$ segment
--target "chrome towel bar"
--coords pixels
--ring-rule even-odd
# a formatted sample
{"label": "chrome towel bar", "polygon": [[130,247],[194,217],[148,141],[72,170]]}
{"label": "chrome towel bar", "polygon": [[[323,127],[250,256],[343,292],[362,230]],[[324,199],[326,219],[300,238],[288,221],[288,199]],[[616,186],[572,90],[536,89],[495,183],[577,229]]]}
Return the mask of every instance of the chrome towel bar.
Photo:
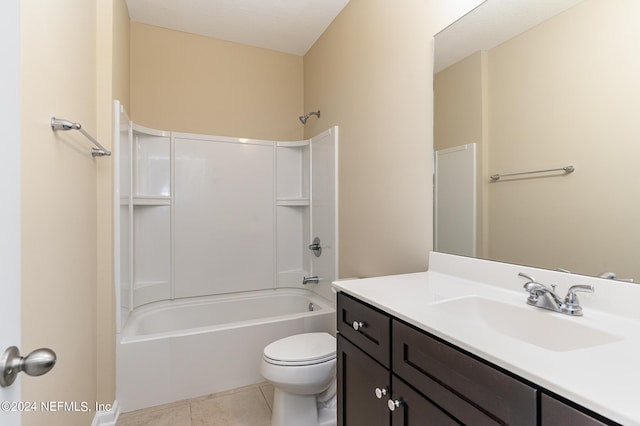
{"label": "chrome towel bar", "polygon": [[112,153],[103,146],[94,138],[87,132],[83,129],[80,123],[75,123],[68,120],[51,117],[51,127],[53,131],[57,131],[61,130],[65,131],[70,130],[78,130],[98,148],[92,148],[91,155],[94,157],[110,156]]}
{"label": "chrome towel bar", "polygon": [[545,173],[549,172],[562,171],[567,174],[572,173],[575,169],[574,165],[569,165],[564,167],[551,169],[540,170],[523,172],[504,174],[495,174],[490,176],[492,181],[497,181],[504,177],[523,175],[532,174]]}

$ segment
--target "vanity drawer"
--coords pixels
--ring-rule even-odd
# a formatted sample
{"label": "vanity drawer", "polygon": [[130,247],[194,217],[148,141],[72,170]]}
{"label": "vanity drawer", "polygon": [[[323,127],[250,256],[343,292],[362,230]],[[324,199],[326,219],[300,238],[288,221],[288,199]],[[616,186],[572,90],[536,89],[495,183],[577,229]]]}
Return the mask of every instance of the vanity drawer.
{"label": "vanity drawer", "polygon": [[337,305],[338,309],[337,327],[339,333],[386,367],[390,367],[390,334],[391,320],[388,315],[371,306],[359,301],[344,293],[340,292],[338,295]]}
{"label": "vanity drawer", "polygon": [[494,368],[401,322],[393,320],[393,371],[444,410],[455,416],[461,423],[477,425],[536,425],[537,411],[536,394],[537,390]]}
{"label": "vanity drawer", "polygon": [[561,424],[568,425],[593,426],[602,426],[615,424],[610,422],[605,423],[577,409],[563,403],[543,393],[541,397],[541,426],[552,426]]}

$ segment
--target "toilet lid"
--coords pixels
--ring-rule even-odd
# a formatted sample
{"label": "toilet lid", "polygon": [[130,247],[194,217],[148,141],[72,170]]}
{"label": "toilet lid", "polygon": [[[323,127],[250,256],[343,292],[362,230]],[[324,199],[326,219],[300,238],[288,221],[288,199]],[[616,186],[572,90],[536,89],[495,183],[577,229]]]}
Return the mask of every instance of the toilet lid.
{"label": "toilet lid", "polygon": [[266,346],[264,350],[264,357],[267,362],[278,364],[297,365],[304,365],[321,363],[336,358],[336,339],[325,331],[318,333],[307,333],[290,336],[276,341]]}

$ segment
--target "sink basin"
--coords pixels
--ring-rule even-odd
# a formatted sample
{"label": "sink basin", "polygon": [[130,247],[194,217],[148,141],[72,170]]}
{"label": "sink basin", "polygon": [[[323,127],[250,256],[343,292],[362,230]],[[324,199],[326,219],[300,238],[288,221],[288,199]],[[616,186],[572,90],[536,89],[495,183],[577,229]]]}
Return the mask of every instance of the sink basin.
{"label": "sink basin", "polygon": [[618,336],[584,325],[580,324],[580,318],[572,318],[526,305],[524,298],[522,307],[498,301],[477,296],[470,296],[445,301],[432,305],[432,308],[455,317],[457,321],[467,322],[476,327],[480,326],[545,349],[558,352],[582,349],[612,343],[622,339]]}

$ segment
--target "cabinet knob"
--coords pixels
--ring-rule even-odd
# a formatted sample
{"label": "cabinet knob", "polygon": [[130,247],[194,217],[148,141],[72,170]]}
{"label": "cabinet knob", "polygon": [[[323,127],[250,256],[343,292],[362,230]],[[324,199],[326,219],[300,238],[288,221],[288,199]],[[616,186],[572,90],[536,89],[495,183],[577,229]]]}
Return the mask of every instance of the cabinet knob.
{"label": "cabinet knob", "polygon": [[382,399],[384,396],[388,394],[388,392],[387,388],[376,388],[375,390],[375,394],[378,399]]}
{"label": "cabinet knob", "polygon": [[354,330],[358,331],[366,326],[366,323],[361,321],[353,321],[353,323],[352,325]]}
{"label": "cabinet knob", "polygon": [[390,411],[395,411],[396,408],[400,407],[400,406],[402,403],[402,401],[397,400],[393,400],[389,399],[387,404]]}

